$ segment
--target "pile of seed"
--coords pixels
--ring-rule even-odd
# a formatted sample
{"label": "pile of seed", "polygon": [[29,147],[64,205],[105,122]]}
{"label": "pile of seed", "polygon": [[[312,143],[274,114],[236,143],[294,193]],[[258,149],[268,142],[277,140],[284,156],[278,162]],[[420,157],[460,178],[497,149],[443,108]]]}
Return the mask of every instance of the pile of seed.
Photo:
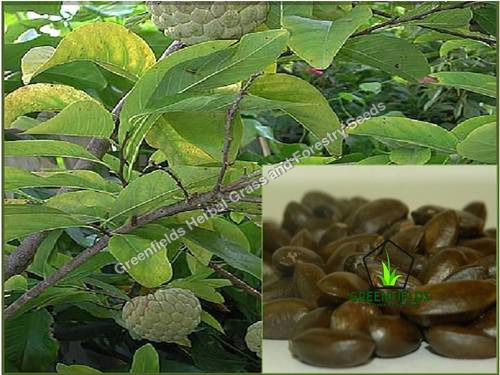
{"label": "pile of seed", "polygon": [[[369,201],[362,198],[338,199],[320,192],[309,192],[299,201],[287,204],[281,226],[271,222],[264,222],[264,339],[288,340],[291,353],[300,360],[311,365],[336,368],[361,365],[376,357],[400,357],[415,351],[425,342],[429,350],[441,356],[466,359],[490,358],[496,356],[496,229],[484,229],[486,208],[483,202],[472,202],[460,210],[427,205],[410,212],[408,206],[396,199],[380,199]],[[428,297],[413,303],[352,299],[354,295],[370,295],[370,291],[396,291]],[[384,284],[382,261],[399,275],[393,285]]]}

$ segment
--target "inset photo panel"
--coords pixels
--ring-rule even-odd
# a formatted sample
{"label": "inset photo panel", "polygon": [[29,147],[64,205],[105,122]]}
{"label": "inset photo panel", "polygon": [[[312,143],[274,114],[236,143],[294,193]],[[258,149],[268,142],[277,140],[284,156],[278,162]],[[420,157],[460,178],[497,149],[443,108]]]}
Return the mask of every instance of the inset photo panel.
{"label": "inset photo panel", "polygon": [[281,177],[269,181],[263,192],[264,243],[263,372],[271,373],[496,373],[496,276],[497,254],[496,232],[497,214],[496,166],[354,166],[295,166],[284,173],[280,167],[267,167],[264,172],[271,176],[280,169]]}

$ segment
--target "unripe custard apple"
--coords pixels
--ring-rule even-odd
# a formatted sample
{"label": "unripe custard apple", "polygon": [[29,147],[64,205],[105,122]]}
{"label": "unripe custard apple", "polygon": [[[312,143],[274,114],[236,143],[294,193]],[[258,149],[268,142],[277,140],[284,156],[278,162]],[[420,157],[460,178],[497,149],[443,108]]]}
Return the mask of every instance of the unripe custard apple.
{"label": "unripe custard apple", "polygon": [[152,294],[136,297],[127,302],[124,306],[122,312],[122,317],[129,331],[144,339],[156,342],[176,343],[180,345],[190,346],[190,342],[187,337],[200,323],[202,309],[199,300],[190,290],[178,288],[172,288],[170,289],[161,289]]}
{"label": "unripe custard apple", "polygon": [[240,39],[244,34],[254,31],[256,27],[266,20],[268,9],[268,2],[227,2],[223,1],[217,2],[171,2],[151,1],[146,4],[152,16],[152,21],[159,29],[163,29],[165,34],[175,40],[179,40],[188,45],[195,44],[211,40],[226,39]]}
{"label": "unripe custard apple", "polygon": [[261,359],[262,336],[262,320],[254,323],[247,328],[247,332],[245,337],[245,341],[247,346],[249,350],[255,353]]}

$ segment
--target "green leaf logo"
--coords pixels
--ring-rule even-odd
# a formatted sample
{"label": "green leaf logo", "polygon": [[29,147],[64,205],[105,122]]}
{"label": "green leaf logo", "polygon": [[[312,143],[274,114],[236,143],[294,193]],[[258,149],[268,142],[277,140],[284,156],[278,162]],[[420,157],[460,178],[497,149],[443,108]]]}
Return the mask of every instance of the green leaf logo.
{"label": "green leaf logo", "polygon": [[376,276],[381,280],[383,286],[395,286],[395,285],[397,281],[403,275],[397,274],[397,267],[391,270],[391,265],[389,256],[386,250],[387,262],[386,264],[384,261],[381,262],[382,266],[382,275],[380,275]]}

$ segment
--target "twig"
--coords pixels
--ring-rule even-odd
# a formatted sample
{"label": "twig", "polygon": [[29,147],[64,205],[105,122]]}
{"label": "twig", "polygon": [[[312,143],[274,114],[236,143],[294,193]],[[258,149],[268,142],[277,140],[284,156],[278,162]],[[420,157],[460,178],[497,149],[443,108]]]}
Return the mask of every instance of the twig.
{"label": "twig", "polygon": [[[39,246],[47,236],[49,232],[41,232],[27,236],[21,243],[16,250],[11,253],[6,260],[4,278],[7,279],[14,275],[24,272],[32,261]],[[99,159],[103,158],[110,146],[109,140],[98,138],[93,138],[87,146],[87,150]],[[115,132],[118,127],[120,114],[126,99],[129,93],[126,93],[120,100],[113,109],[111,113],[115,122]],[[89,160],[78,159],[73,169],[80,170],[93,169],[95,164]],[[174,52],[183,47],[182,42],[174,41],[166,50],[159,59],[162,59]],[[63,187],[58,190],[57,194],[62,194],[71,190],[67,188]]]}
{"label": "twig", "polygon": [[[39,295],[47,289],[55,284],[59,281],[67,274],[81,265],[108,246],[110,236],[104,235],[92,246],[83,251],[45,279],[26,292],[4,310],[4,318],[12,317],[21,308],[28,302]],[[113,234],[125,234],[141,226],[163,217],[170,216],[183,212],[190,211],[207,206],[211,201],[217,197],[218,192],[212,190],[192,197],[190,202],[183,201],[164,207],[138,217],[134,223],[126,223],[110,233]],[[244,176],[231,184],[231,189],[236,190],[247,186],[254,181],[247,176]]]}
{"label": "twig", "polygon": [[261,73],[257,73],[252,75],[249,79],[241,88],[232,104],[229,108],[227,112],[226,120],[224,129],[225,133],[224,143],[222,151],[222,164],[220,172],[215,186],[213,191],[219,192],[226,172],[230,165],[229,160],[229,153],[231,144],[233,139],[232,134],[232,126],[235,115],[237,111],[242,100],[246,94],[250,86]]}
{"label": "twig", "polygon": [[267,141],[268,140],[263,137],[259,136],[258,139],[259,143],[261,147],[262,151],[264,157],[267,157],[271,155],[271,151],[269,145]]}
{"label": "twig", "polygon": [[[478,41],[483,42],[493,47],[496,45],[496,40],[490,38],[473,35],[469,35],[461,33],[456,31],[429,26],[423,25],[418,25],[423,28],[450,35],[459,37],[461,38],[474,40]],[[383,17],[390,18],[393,16],[386,12],[381,11],[376,9],[372,9],[372,13]]]}
{"label": "twig", "polygon": [[187,190],[184,186],[181,180],[170,167],[166,167],[162,168],[159,168],[169,174],[171,178],[175,181],[176,184],[183,193],[184,196],[186,200],[189,200],[190,198],[189,192]]}
{"label": "twig", "polygon": [[458,32],[451,30],[422,25],[420,25],[420,27],[441,33],[444,33],[449,35],[456,36],[461,38],[474,40],[482,42],[487,44],[492,47],[496,46],[497,41],[493,39],[490,38],[473,35],[469,35]]}
{"label": "twig", "polygon": [[430,15],[438,12],[461,8],[463,8],[474,3],[473,1],[468,1],[470,2],[455,3],[452,5],[445,7],[437,7],[421,13],[416,15],[403,17],[394,17],[386,21],[372,26],[366,29],[352,35],[353,37],[370,34],[374,31],[387,28],[396,26],[402,23],[408,22],[416,20],[420,20]]}
{"label": "twig", "polygon": [[223,268],[215,262],[209,262],[209,267],[213,269],[217,273],[232,282],[233,286],[237,287],[244,290],[249,294],[259,298],[263,297],[260,292],[233,274]]}

